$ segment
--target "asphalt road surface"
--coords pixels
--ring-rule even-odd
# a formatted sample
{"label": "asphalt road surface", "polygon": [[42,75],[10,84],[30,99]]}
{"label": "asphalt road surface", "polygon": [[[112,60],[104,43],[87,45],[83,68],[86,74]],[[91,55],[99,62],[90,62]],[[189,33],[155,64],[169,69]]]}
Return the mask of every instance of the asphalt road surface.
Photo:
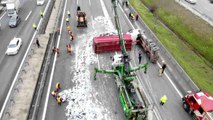
{"label": "asphalt road surface", "polygon": [[191,4],[185,1],[186,0],[180,0],[189,7],[190,7],[198,12],[202,15],[208,18],[212,21],[213,21],[213,13],[212,15],[213,11],[213,4],[208,1],[210,0],[197,0],[197,3],[195,4]]}
{"label": "asphalt road surface", "polygon": [[[49,78],[47,83],[52,83],[50,92],[47,85],[42,97],[42,102],[39,109],[39,119],[46,120],[63,120],[67,119],[72,120],[84,119],[93,120],[97,119],[98,120],[102,119],[107,120],[124,120],[125,117],[118,99],[118,93],[114,79],[112,75],[108,75],[98,74],[96,82],[93,79],[94,67],[98,67],[110,70],[112,61],[110,59],[115,53],[94,54],[92,47],[92,38],[102,33],[115,31],[114,22],[114,16],[111,1],[105,0],[91,0],[85,1],[81,0],[73,1],[65,0],[65,13],[68,9],[71,13],[71,17],[70,24],[74,33],[74,40],[71,44],[73,51],[71,54],[66,52],[66,46],[70,41],[66,28],[65,19],[67,17],[66,12],[62,20],[63,22],[62,33],[59,38],[60,42],[59,45],[60,53],[57,57],[55,64],[55,69],[53,74],[49,73]],[[192,118],[183,110],[181,98],[187,91],[192,89],[184,79],[182,75],[176,72],[176,68],[169,65],[172,63],[162,52],[161,56],[166,62],[168,67],[162,77],[158,77],[159,63],[155,64],[150,63],[148,69],[148,73],[144,75],[143,70],[137,72],[137,80],[142,86],[151,105],[153,105],[153,119],[166,120],[189,120]],[[140,28],[140,29],[144,30],[148,38],[155,39],[151,33],[147,31],[144,25],[138,22],[131,23],[128,19],[127,16],[129,9],[120,7],[120,4],[118,7],[120,20],[123,33],[127,32],[130,29]],[[81,10],[86,12],[88,23],[88,28],[76,29],[77,24],[75,18],[77,5],[81,6]],[[56,104],[56,100],[49,94],[55,89],[55,85],[57,82],[61,82],[61,87],[60,94],[66,96],[64,97],[68,100],[60,106]],[[128,52],[130,55],[132,60],[131,62],[132,66],[138,65],[138,53],[141,49],[140,46],[133,45],[133,50]],[[162,95],[167,95],[168,99],[167,103],[163,106],[159,105],[159,100]],[[144,53],[143,56],[142,63],[146,63],[148,61]],[[46,103],[46,93],[49,97]],[[47,108],[43,107],[47,104]]]}
{"label": "asphalt road surface", "polygon": [[[1,23],[0,40],[0,109],[2,106],[9,89],[12,82],[20,64],[30,42],[32,38],[33,33],[35,32],[33,28],[32,29],[32,24],[34,23],[38,24],[38,22],[40,18],[40,10],[44,10],[47,2],[46,0],[45,5],[41,6],[36,6],[36,1],[30,0],[20,0],[21,4],[21,6],[20,10],[18,14],[19,15],[21,19],[21,23],[15,28],[10,28],[8,24],[9,20],[9,17],[7,16],[6,9],[1,13],[0,18]],[[5,55],[6,50],[9,43],[11,39],[15,38],[13,37],[18,37],[22,39],[23,43],[21,48],[17,55],[11,56],[9,56]]]}

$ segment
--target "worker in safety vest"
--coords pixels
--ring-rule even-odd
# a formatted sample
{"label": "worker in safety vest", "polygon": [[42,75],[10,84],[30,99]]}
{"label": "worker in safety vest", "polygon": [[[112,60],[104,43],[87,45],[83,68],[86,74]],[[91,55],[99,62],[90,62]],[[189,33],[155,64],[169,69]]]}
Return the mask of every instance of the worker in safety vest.
{"label": "worker in safety vest", "polygon": [[57,96],[56,100],[59,106],[60,105],[61,105],[62,100],[60,96]]}
{"label": "worker in safety vest", "polygon": [[66,25],[69,25],[69,18],[66,18]]}
{"label": "worker in safety vest", "polygon": [[54,47],[53,50],[52,48],[53,53],[57,53],[59,56],[59,48]]}
{"label": "worker in safety vest", "polygon": [[166,95],[162,96],[160,100],[160,104],[163,105],[166,103],[167,99]]}
{"label": "worker in safety vest", "polygon": [[33,23],[33,27],[36,31],[37,29],[37,27],[35,23]]}
{"label": "worker in safety vest", "polygon": [[70,11],[67,11],[67,14],[70,19],[71,15]]}
{"label": "worker in safety vest", "polygon": [[71,45],[69,44],[65,46],[67,47],[67,53],[71,53],[72,49],[71,51]]}
{"label": "worker in safety vest", "polygon": [[74,36],[72,31],[68,31],[69,36],[70,34],[70,39],[71,41],[74,40]]}
{"label": "worker in safety vest", "polygon": [[60,88],[60,83],[58,81],[56,84],[56,92],[58,92],[59,91],[61,87]]}
{"label": "worker in safety vest", "polygon": [[43,19],[44,14],[41,10],[40,13],[40,15]]}
{"label": "worker in safety vest", "polygon": [[52,91],[51,95],[55,98],[56,98],[57,94],[57,92],[56,91]]}

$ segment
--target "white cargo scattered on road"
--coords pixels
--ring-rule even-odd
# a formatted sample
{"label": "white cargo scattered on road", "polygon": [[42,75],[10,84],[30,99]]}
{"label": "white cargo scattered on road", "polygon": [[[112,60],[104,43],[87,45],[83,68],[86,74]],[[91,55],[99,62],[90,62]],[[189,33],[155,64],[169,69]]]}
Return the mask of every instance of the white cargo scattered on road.
{"label": "white cargo scattered on road", "polygon": [[126,34],[132,35],[131,36],[131,37],[133,41],[133,43],[136,43],[136,40],[138,36],[138,34],[143,34],[145,32],[140,30],[140,29],[133,29],[129,30]]}
{"label": "white cargo scattered on road", "polygon": [[46,0],[37,0],[37,5],[43,5],[45,1]]}
{"label": "white cargo scattered on road", "polygon": [[17,54],[22,44],[22,39],[20,38],[15,38],[11,40],[7,48],[7,51],[4,53],[8,55],[13,55]]}
{"label": "white cargo scattered on road", "polygon": [[192,4],[196,4],[197,0],[184,0]]}

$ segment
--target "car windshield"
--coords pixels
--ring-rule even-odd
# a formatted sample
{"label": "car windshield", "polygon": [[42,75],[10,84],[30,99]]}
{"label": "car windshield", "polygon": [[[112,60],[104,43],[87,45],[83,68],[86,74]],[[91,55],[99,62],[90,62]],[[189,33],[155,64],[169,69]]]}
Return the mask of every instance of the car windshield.
{"label": "car windshield", "polygon": [[10,22],[15,22],[16,21],[16,17],[11,17]]}
{"label": "car windshield", "polygon": [[14,48],[18,45],[15,44],[9,44],[8,48]]}

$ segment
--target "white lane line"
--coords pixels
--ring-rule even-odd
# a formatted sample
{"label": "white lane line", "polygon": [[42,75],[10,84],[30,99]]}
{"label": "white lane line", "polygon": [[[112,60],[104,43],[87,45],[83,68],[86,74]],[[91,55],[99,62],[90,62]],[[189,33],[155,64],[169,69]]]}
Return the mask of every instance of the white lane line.
{"label": "white lane line", "polygon": [[75,52],[76,50],[75,58],[75,63],[76,61],[75,66],[76,71],[77,70],[78,64],[77,65],[78,59],[78,47],[76,47],[76,48]]}
{"label": "white lane line", "polygon": [[31,14],[32,12],[31,10],[25,19],[26,22],[27,20]]}
{"label": "white lane line", "polygon": [[[44,103],[44,108],[42,116],[42,120],[45,120],[47,109],[47,107],[49,99],[50,91],[53,79],[53,76],[56,62],[57,58],[57,54],[55,54],[53,64],[53,69],[51,71],[50,79],[47,92],[46,96],[45,105]],[[62,20],[60,27],[60,33],[58,37],[58,38],[57,46],[55,47],[59,48],[60,41],[61,37],[61,33],[64,21],[64,19],[66,7],[64,7],[63,15]],[[67,0],[65,1],[65,5],[67,5]]]}
{"label": "white lane line", "polygon": [[[171,79],[165,71],[164,72],[165,76],[167,77],[169,81],[172,85],[181,98],[184,96],[180,93],[180,92],[172,81]],[[159,62],[158,61],[157,63],[160,68],[161,66]]]}
{"label": "white lane line", "polygon": [[89,0],[89,4],[91,7],[91,1]]}
{"label": "white lane line", "polygon": [[4,13],[0,18],[1,20],[3,17],[6,13],[5,11]]}
{"label": "white lane line", "polygon": [[77,1],[77,6],[78,4],[78,0]]}

